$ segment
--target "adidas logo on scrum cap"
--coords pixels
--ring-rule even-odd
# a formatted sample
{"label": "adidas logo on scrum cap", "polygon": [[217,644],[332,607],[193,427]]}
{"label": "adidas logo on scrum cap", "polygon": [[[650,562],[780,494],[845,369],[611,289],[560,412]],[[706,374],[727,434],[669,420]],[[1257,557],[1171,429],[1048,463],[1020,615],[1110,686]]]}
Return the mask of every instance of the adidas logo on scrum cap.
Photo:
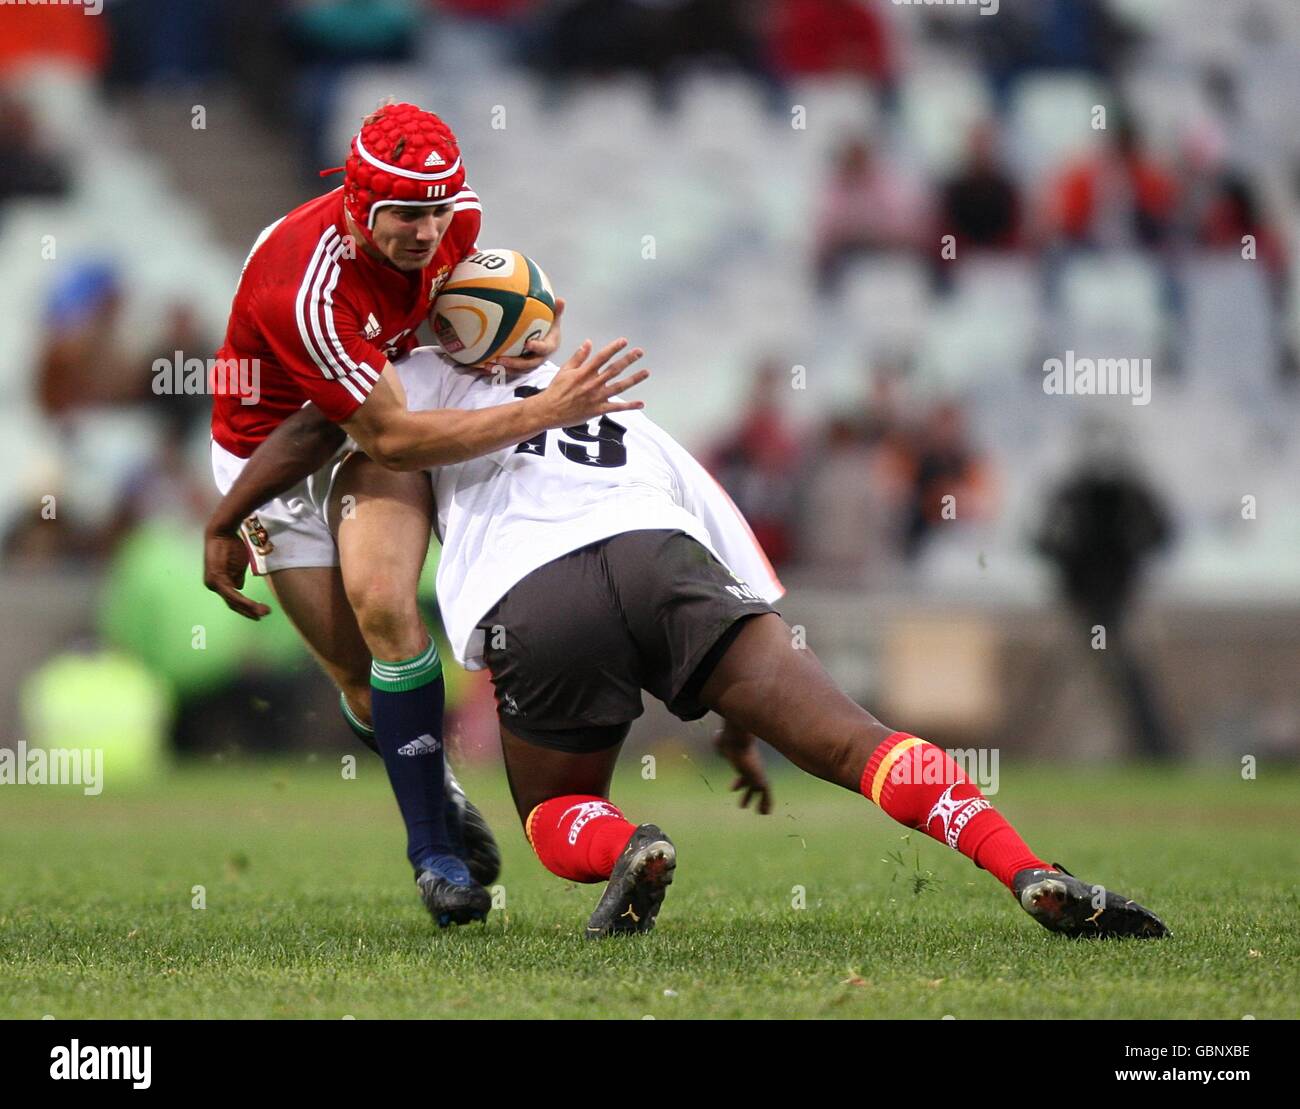
{"label": "adidas logo on scrum cap", "polygon": [[398,754],[404,756],[416,756],[436,752],[440,747],[439,741],[430,735],[424,734],[398,748]]}

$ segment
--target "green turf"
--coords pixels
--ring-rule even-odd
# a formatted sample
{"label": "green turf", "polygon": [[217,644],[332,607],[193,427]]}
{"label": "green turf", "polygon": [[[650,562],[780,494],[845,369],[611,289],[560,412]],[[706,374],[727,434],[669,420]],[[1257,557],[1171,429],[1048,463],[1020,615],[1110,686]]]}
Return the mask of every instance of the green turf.
{"label": "green turf", "polygon": [[[1082,877],[1136,897],[1162,914],[1175,933],[1168,942],[1080,943],[1050,935],[1029,919],[994,880],[945,847],[899,828],[863,800],[792,773],[776,779],[777,812],[764,819],[735,809],[722,765],[663,755],[657,780],[642,781],[639,761],[627,760],[615,782],[615,797],[633,819],[655,819],[680,848],[677,878],[653,935],[593,943],[579,937],[598,890],[555,879],[536,863],[515,825],[501,777],[485,771],[465,782],[498,829],[505,853],[504,904],[486,925],[438,932],[423,912],[404,860],[400,825],[378,761],[366,755],[353,782],[326,761],[191,767],[153,788],[109,789],[95,799],[45,787],[0,786],[0,1017],[704,1017],[1061,1017],[1294,1018],[1300,1015],[1300,950],[1295,925],[1300,905],[1300,777],[1261,766],[1259,780],[1243,782],[1230,766],[1218,771],[1005,771],[997,804],[1032,843]],[[914,893],[917,855],[934,879]],[[206,909],[191,908],[195,885],[205,886]],[[806,908],[792,908],[796,885],[806,890]],[[881,860],[901,848],[906,866]]]}

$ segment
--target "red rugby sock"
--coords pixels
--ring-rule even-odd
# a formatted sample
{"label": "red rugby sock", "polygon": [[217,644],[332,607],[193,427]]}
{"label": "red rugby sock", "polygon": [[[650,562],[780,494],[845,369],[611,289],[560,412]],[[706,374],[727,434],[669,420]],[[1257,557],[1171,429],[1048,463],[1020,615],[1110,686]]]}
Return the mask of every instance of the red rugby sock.
{"label": "red rugby sock", "polygon": [[970,858],[978,866],[987,870],[1010,889],[1013,874],[1025,868],[1054,869],[1035,855],[1006,820],[991,805],[976,785],[970,782],[957,763],[940,748],[907,733],[895,732],[880,744],[870,757],[860,783],[860,792],[901,824],[921,830]]}
{"label": "red rugby sock", "polygon": [[605,799],[590,795],[567,795],[547,800],[534,808],[526,823],[526,834],[538,857],[546,868],[560,877],[579,882],[596,882],[608,879],[616,862],[637,827],[625,819],[620,810]]}

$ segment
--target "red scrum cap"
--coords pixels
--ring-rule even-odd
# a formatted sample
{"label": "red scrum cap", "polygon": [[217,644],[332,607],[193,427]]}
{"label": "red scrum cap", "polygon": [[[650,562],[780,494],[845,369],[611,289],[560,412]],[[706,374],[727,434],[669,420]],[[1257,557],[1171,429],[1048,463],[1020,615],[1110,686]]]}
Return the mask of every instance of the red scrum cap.
{"label": "red scrum cap", "polygon": [[410,103],[387,104],[366,118],[352,142],[350,155],[345,165],[344,196],[345,208],[369,240],[378,210],[385,206],[425,205],[450,202],[462,188],[466,177],[454,132],[437,116]]}

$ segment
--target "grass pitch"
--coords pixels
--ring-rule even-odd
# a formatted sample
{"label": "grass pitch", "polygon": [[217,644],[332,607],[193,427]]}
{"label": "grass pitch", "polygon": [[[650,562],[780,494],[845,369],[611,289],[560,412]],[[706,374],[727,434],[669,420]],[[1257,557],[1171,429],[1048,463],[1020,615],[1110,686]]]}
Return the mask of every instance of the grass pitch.
{"label": "grass pitch", "polygon": [[1259,780],[1243,782],[1233,765],[1214,770],[1004,770],[996,804],[1046,858],[1148,904],[1175,933],[1167,942],[1076,943],[1041,930],[994,880],[934,841],[904,831],[861,799],[789,771],[776,776],[774,815],[764,818],[736,809],[722,764],[661,755],[657,780],[642,781],[639,761],[628,757],[615,780],[614,798],[633,820],[653,819],[672,835],[680,852],[676,878],[653,934],[595,943],[580,934],[600,889],[557,880],[536,863],[517,826],[500,773],[466,774],[466,787],[496,827],[504,851],[503,902],[486,924],[438,932],[421,906],[405,860],[402,827],[378,760],[363,754],[353,781],[327,760],[190,766],[156,785],[83,796],[74,788],[0,786],[0,1018],[121,1018],[739,1017],[1012,1018],[1294,1018],[1300,1015],[1300,892],[1300,775],[1261,766]]}

